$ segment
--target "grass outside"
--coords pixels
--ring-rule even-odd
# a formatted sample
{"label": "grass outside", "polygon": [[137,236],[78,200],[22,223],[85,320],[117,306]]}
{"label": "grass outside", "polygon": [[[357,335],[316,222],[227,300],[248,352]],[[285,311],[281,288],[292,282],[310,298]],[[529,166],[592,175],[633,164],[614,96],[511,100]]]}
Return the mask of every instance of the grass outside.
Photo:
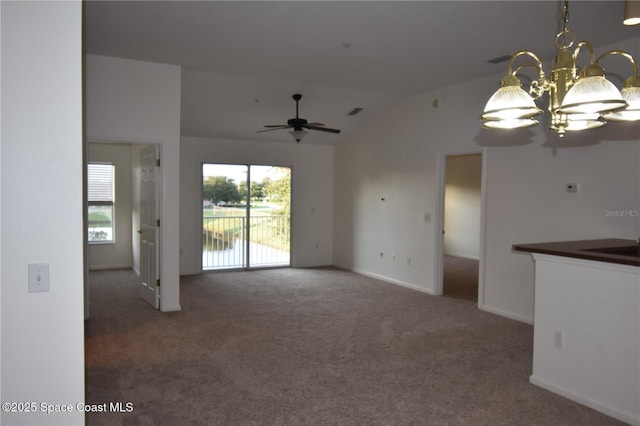
{"label": "grass outside", "polygon": [[107,226],[111,226],[112,222],[113,210],[113,206],[103,205],[88,205],[88,222],[91,224],[102,225]]}

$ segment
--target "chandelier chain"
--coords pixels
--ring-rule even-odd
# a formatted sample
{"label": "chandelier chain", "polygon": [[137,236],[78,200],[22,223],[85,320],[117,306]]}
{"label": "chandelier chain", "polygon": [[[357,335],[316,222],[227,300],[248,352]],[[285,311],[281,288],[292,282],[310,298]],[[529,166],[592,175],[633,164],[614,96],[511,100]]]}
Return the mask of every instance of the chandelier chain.
{"label": "chandelier chain", "polygon": [[572,47],[575,41],[575,37],[572,32],[568,29],[569,13],[569,1],[565,0],[563,4],[562,21],[562,29],[556,36],[556,46],[560,49],[566,49]]}

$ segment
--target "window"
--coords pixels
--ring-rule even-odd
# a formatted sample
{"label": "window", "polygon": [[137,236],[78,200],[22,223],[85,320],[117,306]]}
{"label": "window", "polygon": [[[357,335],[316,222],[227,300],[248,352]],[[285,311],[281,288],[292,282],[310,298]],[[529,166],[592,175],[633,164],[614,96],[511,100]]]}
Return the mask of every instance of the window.
{"label": "window", "polygon": [[114,240],[114,198],[115,176],[113,164],[99,163],[89,163],[87,172],[88,188],[88,241],[91,243],[112,243]]}

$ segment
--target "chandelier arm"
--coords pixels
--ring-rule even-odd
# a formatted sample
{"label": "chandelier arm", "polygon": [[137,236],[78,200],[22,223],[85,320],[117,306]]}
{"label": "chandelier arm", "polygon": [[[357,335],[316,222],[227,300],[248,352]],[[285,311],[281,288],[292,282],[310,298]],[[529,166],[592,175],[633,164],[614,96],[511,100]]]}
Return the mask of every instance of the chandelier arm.
{"label": "chandelier arm", "polygon": [[512,74],[515,75],[522,69],[526,67],[532,67],[534,68],[540,73],[541,70],[540,65],[532,62],[527,62],[520,65],[514,70]]}
{"label": "chandelier arm", "polygon": [[532,62],[526,62],[521,64],[514,70],[512,75],[515,76],[518,72],[524,68],[529,67],[535,68],[538,72],[538,80],[533,80],[530,85],[529,94],[535,99],[540,98],[548,88],[548,82],[540,65],[540,64]]}
{"label": "chandelier arm", "polygon": [[[512,75],[513,77],[522,69],[526,67],[534,67],[538,72],[538,80],[533,81],[530,88],[530,92],[536,100],[541,97],[544,91],[548,90],[548,86],[549,84],[544,71],[542,63],[538,56],[534,53],[528,50],[522,50],[515,53],[511,58],[508,64],[508,75]],[[513,71],[513,63],[519,56],[527,56],[535,61],[533,62],[526,62],[520,65]]]}
{"label": "chandelier arm", "polygon": [[614,51],[609,51],[602,54],[596,59],[595,63],[598,64],[603,59],[608,56],[613,55],[619,55],[624,57],[630,61],[632,65],[633,69],[633,76],[638,78],[638,64],[634,57],[626,51],[620,50],[612,50]]}
{"label": "chandelier arm", "polygon": [[[536,68],[541,76],[545,75],[544,74],[541,60],[539,58],[536,54],[528,50],[522,50],[515,53],[510,59],[507,66],[509,74],[515,75],[515,73],[519,71],[522,67],[527,66],[532,66]],[[527,55],[536,62],[534,63],[529,62],[519,67],[514,71],[512,71],[514,60],[523,55]]]}
{"label": "chandelier arm", "polygon": [[573,63],[574,67],[577,67],[577,60],[582,47],[586,46],[589,52],[590,64],[591,64],[595,63],[594,58],[594,52],[592,44],[588,41],[584,40],[584,41],[579,42],[573,54]]}

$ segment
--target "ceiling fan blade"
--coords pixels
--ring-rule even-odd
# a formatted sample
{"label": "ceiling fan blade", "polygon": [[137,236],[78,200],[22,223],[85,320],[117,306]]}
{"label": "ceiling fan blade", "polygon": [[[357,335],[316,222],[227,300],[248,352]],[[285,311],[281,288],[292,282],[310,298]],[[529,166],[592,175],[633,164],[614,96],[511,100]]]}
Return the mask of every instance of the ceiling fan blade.
{"label": "ceiling fan blade", "polygon": [[341,132],[341,130],[324,127],[320,126],[316,126],[308,124],[302,127],[304,127],[308,128],[308,129],[321,131],[333,133],[337,133],[336,134]]}
{"label": "ceiling fan blade", "polygon": [[325,126],[325,124],[317,122],[310,122],[312,123],[307,123],[308,126]]}
{"label": "ceiling fan blade", "polygon": [[285,128],[290,126],[288,125],[281,124],[279,125],[265,125],[262,127],[273,128]]}
{"label": "ceiling fan blade", "polygon": [[257,133],[266,132],[276,130],[278,130],[290,128],[290,126],[286,125],[281,125],[277,126],[264,126],[266,127],[270,127],[270,128],[263,130],[257,131]]}

